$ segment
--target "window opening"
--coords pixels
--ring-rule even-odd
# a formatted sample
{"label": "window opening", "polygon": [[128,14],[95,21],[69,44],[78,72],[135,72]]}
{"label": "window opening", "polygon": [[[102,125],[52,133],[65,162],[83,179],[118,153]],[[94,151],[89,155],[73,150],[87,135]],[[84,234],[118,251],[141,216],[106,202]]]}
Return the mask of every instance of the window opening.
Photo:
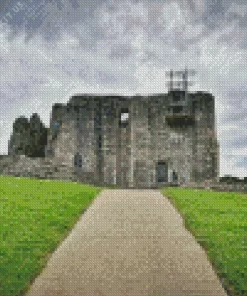
{"label": "window opening", "polygon": [[183,107],[179,106],[175,106],[177,107],[173,107],[173,114],[181,114],[183,110]]}
{"label": "window opening", "polygon": [[82,154],[81,156],[78,152],[76,155],[75,153],[74,160],[74,166],[77,167],[81,168],[82,166]]}
{"label": "window opening", "polygon": [[124,127],[127,126],[127,125],[129,121],[129,112],[128,108],[122,108],[120,114],[120,126]]}
{"label": "window opening", "polygon": [[156,171],[157,169],[157,181],[160,182],[168,182],[168,166],[166,162],[160,161],[157,164]]}
{"label": "window opening", "polygon": [[174,171],[173,170],[172,175],[173,182],[177,182],[178,180],[178,174]]}

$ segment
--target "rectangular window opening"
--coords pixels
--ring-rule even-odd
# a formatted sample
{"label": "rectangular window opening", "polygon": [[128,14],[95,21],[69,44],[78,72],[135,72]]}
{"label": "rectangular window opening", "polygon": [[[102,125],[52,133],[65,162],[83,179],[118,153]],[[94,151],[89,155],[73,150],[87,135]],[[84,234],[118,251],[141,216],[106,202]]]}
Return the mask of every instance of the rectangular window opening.
{"label": "rectangular window opening", "polygon": [[168,182],[168,166],[166,162],[162,161],[158,161],[156,169],[157,177],[157,179],[158,183],[163,182]]}
{"label": "rectangular window opening", "polygon": [[82,155],[81,155],[78,153],[74,155],[74,166],[77,167],[82,168]]}
{"label": "rectangular window opening", "polygon": [[173,107],[173,114],[181,114],[183,111],[183,107],[181,106],[175,106],[177,107]]}
{"label": "rectangular window opening", "polygon": [[102,146],[102,137],[103,136],[99,135],[98,140],[98,146],[101,150]]}
{"label": "rectangular window opening", "polygon": [[129,112],[128,108],[122,108],[120,114],[120,121],[119,119],[120,126],[126,126],[128,124],[129,120]]}

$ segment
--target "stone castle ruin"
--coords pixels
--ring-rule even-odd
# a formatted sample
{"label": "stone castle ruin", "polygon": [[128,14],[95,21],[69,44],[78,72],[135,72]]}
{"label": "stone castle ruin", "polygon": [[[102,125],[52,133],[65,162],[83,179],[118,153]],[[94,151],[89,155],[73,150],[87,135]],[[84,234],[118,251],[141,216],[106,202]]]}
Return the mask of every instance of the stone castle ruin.
{"label": "stone castle ruin", "polygon": [[41,121],[38,114],[34,113],[29,120],[23,116],[18,117],[13,124],[13,133],[10,138],[9,142],[8,153],[10,155],[26,155],[30,157],[45,157],[45,147],[47,143],[47,130]]}
{"label": "stone castle ruin", "polygon": [[[36,139],[36,143],[39,143],[39,149],[32,143],[32,147],[21,145],[27,149],[18,150],[15,142],[16,134],[12,135],[9,147],[9,156],[3,156],[0,160],[1,173],[5,174],[77,181],[101,185],[115,185],[125,188],[155,188],[169,184],[184,184],[204,182],[205,180],[218,181],[218,172],[219,148],[215,132],[215,113],[214,98],[211,94],[203,92],[190,93],[185,90],[171,88],[167,94],[157,94],[145,96],[137,95],[133,96],[103,95],[74,95],[67,104],[55,104],[52,110],[50,127],[44,140],[44,128],[40,126],[39,135]],[[39,153],[32,153],[35,148]]]}

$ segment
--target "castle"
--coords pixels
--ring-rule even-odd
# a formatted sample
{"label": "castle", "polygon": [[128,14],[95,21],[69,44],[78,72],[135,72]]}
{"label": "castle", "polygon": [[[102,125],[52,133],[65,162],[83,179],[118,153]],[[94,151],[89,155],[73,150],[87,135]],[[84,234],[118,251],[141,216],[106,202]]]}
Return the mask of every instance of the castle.
{"label": "castle", "polygon": [[219,167],[219,148],[215,131],[215,107],[214,98],[210,93],[200,92],[190,93],[180,89],[170,89],[167,94],[158,94],[143,96],[139,95],[131,96],[107,95],[73,95],[67,104],[55,104],[52,110],[50,126],[44,148],[44,157],[30,157],[22,155],[15,155],[13,147],[9,144],[9,155],[0,157],[0,173],[25,176],[70,180],[102,185],[115,185],[125,188],[155,188],[169,184],[184,184],[202,182],[206,180],[218,181]]}

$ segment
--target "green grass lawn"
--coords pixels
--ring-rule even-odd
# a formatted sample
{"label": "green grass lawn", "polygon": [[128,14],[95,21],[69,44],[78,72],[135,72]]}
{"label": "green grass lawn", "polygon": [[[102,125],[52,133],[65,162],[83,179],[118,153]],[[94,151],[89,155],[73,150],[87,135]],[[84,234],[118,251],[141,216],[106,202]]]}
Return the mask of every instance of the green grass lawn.
{"label": "green grass lawn", "polygon": [[78,219],[101,189],[96,187],[69,182],[31,179],[27,178],[19,178],[8,176],[0,176],[0,296],[16,296],[23,295],[30,284],[40,272],[47,262],[49,254],[53,252],[58,244],[66,237]]}
{"label": "green grass lawn", "polygon": [[227,290],[229,295],[240,296],[247,296],[247,194],[243,194],[230,192],[214,192],[207,190],[202,190],[178,188],[167,188],[160,191],[169,198],[184,218],[186,227],[192,232],[198,242],[207,250],[208,256],[214,267],[218,275],[223,281],[223,285]]}

